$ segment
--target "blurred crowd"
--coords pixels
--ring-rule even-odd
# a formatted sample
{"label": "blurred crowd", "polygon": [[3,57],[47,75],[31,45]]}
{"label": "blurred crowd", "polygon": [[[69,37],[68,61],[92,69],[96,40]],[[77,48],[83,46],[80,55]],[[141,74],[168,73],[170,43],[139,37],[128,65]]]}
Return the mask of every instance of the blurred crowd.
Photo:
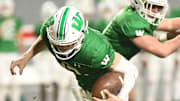
{"label": "blurred crowd", "polygon": [[[58,64],[54,59],[55,59],[48,51],[44,51],[34,58],[28,63],[24,72],[22,75],[12,76],[9,70],[10,65],[10,61],[14,58],[20,55],[27,50],[34,41],[40,34],[40,29],[43,21],[56,12],[59,7],[54,1],[46,1],[41,5],[39,15],[40,19],[39,22],[35,23],[24,24],[21,17],[20,19],[15,13],[15,5],[16,5],[14,0],[0,0],[0,66],[0,101],[76,101],[75,98],[78,98],[78,92],[76,91],[77,83],[74,78],[71,72],[67,71]],[[133,93],[133,98],[129,99],[132,101],[180,101],[180,50],[164,59],[159,58],[149,53],[143,51],[134,57],[131,61],[138,67],[140,75],[136,83]],[[77,8],[82,12],[85,17],[89,22],[89,26],[98,30],[102,32],[106,26],[113,16],[122,10],[124,7],[129,5],[130,1],[126,0],[66,0],[64,5],[73,6]],[[180,17],[180,8],[173,8],[172,5],[167,17]],[[157,32],[164,34],[167,32]]]}

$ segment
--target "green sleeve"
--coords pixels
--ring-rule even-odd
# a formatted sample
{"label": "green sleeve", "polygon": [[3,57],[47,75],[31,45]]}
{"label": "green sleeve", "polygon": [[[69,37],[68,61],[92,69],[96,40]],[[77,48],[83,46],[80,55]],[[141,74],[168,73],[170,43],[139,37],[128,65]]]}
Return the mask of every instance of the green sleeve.
{"label": "green sleeve", "polygon": [[151,35],[152,37],[154,29],[158,26],[154,26],[148,23],[145,19],[140,16],[134,11],[133,10],[132,8],[127,7],[123,12],[118,14],[113,20],[112,24],[115,24],[112,26],[115,26],[114,30],[119,31],[119,33],[121,33],[125,35],[126,37],[130,38],[140,36],[147,35]]}
{"label": "green sleeve", "polygon": [[35,25],[35,35],[38,36],[40,35],[40,31],[42,24],[43,23],[39,23]]}
{"label": "green sleeve", "polygon": [[95,64],[95,68],[99,68],[103,69],[107,68],[113,63],[115,55],[115,52],[109,43],[110,42],[106,42],[105,40],[104,44],[101,45],[103,46],[99,46],[99,50],[97,50],[97,52],[96,56],[92,61],[93,64]]}
{"label": "green sleeve", "polygon": [[[129,17],[130,18],[125,20],[126,22],[123,21],[124,24],[122,24],[120,25],[122,33],[129,38],[133,38],[134,37],[147,35],[150,34],[146,32],[146,23],[142,23],[144,22],[141,20],[139,20],[135,19],[137,18]],[[120,23],[122,22],[117,22]]]}
{"label": "green sleeve", "polygon": [[109,67],[112,63],[114,59],[114,51],[111,45],[100,32],[90,29],[89,28],[89,32],[93,33],[91,35],[91,36],[89,35],[88,37],[89,43],[86,44],[90,47],[89,48],[88,50],[91,50],[87,53],[90,53],[90,57],[93,57],[92,62],[93,65],[95,65],[91,68],[99,68],[103,69]]}
{"label": "green sleeve", "polygon": [[22,20],[20,18],[16,17],[15,16],[16,24],[16,34],[18,32],[22,25]]}
{"label": "green sleeve", "polygon": [[179,17],[180,17],[180,7],[176,7],[178,8],[172,8],[169,15],[170,18]]}
{"label": "green sleeve", "polygon": [[52,15],[51,17],[50,17],[46,20],[44,22],[41,27],[40,32],[42,38],[44,39],[43,35],[44,37],[47,33],[46,28],[49,27],[49,26],[54,24],[54,19]]}
{"label": "green sleeve", "polygon": [[92,21],[89,22],[88,26],[97,30],[101,32],[103,32],[103,31],[107,25],[108,23],[108,21],[104,20],[103,18],[102,20],[98,20]]}

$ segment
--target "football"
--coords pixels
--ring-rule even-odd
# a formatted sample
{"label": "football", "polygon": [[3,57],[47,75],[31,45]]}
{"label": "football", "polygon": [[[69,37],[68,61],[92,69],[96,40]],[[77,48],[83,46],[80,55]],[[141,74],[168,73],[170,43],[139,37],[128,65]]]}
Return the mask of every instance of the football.
{"label": "football", "polygon": [[92,93],[91,91],[93,97],[101,98],[102,99],[106,99],[106,96],[103,92],[104,88],[105,89],[109,90],[112,94],[117,95],[120,91],[122,87],[123,83],[123,78],[124,80],[123,73],[117,72],[110,72],[108,73],[107,73],[98,78],[95,83],[92,89]]}

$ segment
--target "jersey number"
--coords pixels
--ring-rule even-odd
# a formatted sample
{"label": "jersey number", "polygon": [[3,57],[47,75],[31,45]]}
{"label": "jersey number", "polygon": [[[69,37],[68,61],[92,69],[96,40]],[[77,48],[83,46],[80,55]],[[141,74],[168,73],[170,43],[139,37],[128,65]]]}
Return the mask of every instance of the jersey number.
{"label": "jersey number", "polygon": [[107,65],[110,60],[109,55],[106,55],[102,62],[100,63],[103,65]]}

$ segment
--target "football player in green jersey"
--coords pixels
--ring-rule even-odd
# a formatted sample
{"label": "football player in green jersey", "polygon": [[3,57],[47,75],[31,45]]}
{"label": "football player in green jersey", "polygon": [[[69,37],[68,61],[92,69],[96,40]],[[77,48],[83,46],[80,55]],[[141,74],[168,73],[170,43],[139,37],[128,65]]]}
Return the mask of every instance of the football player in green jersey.
{"label": "football player in green jersey", "polygon": [[[122,11],[117,14],[105,29],[103,33],[105,35],[116,51],[124,56],[128,59],[129,59],[137,53],[142,49],[155,55],[161,57],[165,57],[167,56],[176,50],[180,47],[180,37],[176,32],[180,27],[180,18],[166,19],[164,18],[166,14],[168,7],[168,1],[166,0],[131,0],[131,5],[127,7]],[[176,34],[170,34],[176,37],[172,39],[162,43],[157,40],[157,39],[153,38],[153,32],[154,30],[167,31]],[[166,35],[162,35],[157,38],[161,39],[170,39],[169,34]]]}
{"label": "football player in green jersey", "polygon": [[18,17],[14,15],[15,5],[14,0],[0,0],[0,60],[1,64],[0,69],[0,79],[1,77],[0,84],[0,90],[1,88],[0,97],[0,101],[5,101],[7,98],[7,96],[9,96],[8,98],[12,99],[13,101],[17,101],[20,100],[21,93],[21,89],[17,80],[12,80],[13,77],[9,74],[9,68],[8,68],[10,61],[13,58],[11,57],[15,57],[19,54],[17,54],[19,48],[18,47],[17,38],[19,29],[20,29],[22,24],[22,20]]}
{"label": "football player in green jersey", "polygon": [[[48,18],[44,23],[41,29],[41,35],[35,42],[27,52],[25,52],[23,56],[13,61],[12,61],[10,69],[13,76],[17,73],[14,70],[15,66],[18,66],[20,70],[20,74],[22,74],[24,68],[27,62],[34,56],[42,50],[47,47],[51,53],[55,56],[56,60],[65,68],[71,71],[75,74],[78,83],[83,90],[85,95],[83,95],[83,101],[92,101],[92,99],[96,101],[101,101],[101,99],[91,97],[90,93],[93,86],[98,77],[99,77],[105,73],[113,71],[116,71],[124,73],[124,84],[118,96],[115,96],[105,91],[109,98],[102,101],[128,101],[128,95],[133,87],[138,74],[136,67],[128,61],[121,55],[115,52],[110,44],[104,37],[101,33],[90,28],[88,28],[88,24],[85,21],[80,11],[72,7],[65,6],[58,10],[55,15]],[[82,100],[77,100],[80,101]]]}

